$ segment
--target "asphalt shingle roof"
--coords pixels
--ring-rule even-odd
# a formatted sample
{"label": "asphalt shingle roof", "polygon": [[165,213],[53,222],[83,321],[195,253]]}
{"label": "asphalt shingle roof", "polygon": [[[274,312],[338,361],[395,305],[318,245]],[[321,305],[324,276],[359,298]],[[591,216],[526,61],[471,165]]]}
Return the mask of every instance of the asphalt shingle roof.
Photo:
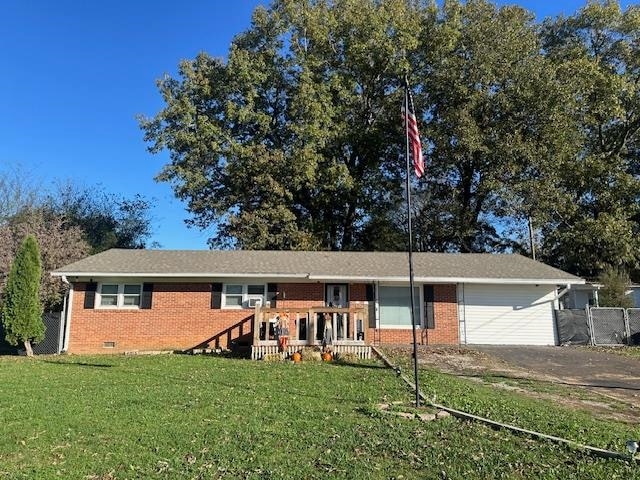
{"label": "asphalt shingle roof", "polygon": [[[199,250],[135,250],[111,249],[68,265],[55,271],[55,275],[80,276],[125,276],[130,275],[156,277],[182,277],[266,276],[283,277],[287,276],[317,280],[327,279],[398,280],[408,280],[408,254],[404,252],[311,252],[289,251],[221,251]],[[498,280],[506,280],[547,283],[583,283],[582,279],[547,265],[516,254],[470,254],[414,253],[414,275],[417,280]]]}

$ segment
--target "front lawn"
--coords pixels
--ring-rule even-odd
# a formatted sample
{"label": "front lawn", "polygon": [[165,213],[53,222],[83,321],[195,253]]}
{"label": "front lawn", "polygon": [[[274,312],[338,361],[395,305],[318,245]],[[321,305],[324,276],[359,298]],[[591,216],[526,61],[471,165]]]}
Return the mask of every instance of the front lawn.
{"label": "front lawn", "polygon": [[[49,479],[244,478],[266,479],[277,478],[425,478],[635,478],[639,467],[621,461],[597,460],[568,449],[451,418],[425,423],[380,413],[374,407],[377,403],[398,400],[410,402],[413,397],[394,373],[376,363],[352,365],[322,364],[276,364],[210,357],[172,356],[138,357],[96,357],[0,358],[0,413],[0,479]],[[506,391],[502,400],[470,382],[433,375],[424,379],[422,384],[442,402],[471,411],[499,416],[498,420],[524,420],[537,426],[551,425],[551,431],[563,426],[572,436],[584,431],[584,442],[602,434],[602,446],[617,446],[633,428],[609,421],[609,432],[596,421],[548,403],[521,403],[516,395]]]}

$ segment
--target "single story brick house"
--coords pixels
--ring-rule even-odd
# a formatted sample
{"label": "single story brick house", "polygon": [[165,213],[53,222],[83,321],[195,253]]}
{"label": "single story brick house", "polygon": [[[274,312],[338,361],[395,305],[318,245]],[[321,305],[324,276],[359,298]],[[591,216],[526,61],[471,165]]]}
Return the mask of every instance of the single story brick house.
{"label": "single story brick house", "polygon": [[[411,343],[412,337],[407,252],[211,251],[129,250],[111,249],[61,268],[52,273],[70,284],[65,315],[64,350],[70,353],[99,353],[156,350],[184,350],[194,348],[225,348],[237,345],[252,346],[254,359],[277,349],[274,325],[284,314],[290,321],[290,349],[321,343],[328,327],[333,329],[333,348],[361,353],[370,345]],[[584,280],[521,255],[414,253],[414,272],[419,344],[525,344],[556,345],[554,314],[560,296]]]}

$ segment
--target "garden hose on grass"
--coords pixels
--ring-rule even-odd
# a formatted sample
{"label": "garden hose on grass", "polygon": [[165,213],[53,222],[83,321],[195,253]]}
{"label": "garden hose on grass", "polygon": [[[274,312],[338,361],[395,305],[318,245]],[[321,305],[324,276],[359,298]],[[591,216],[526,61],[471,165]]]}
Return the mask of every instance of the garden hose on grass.
{"label": "garden hose on grass", "polygon": [[[538,432],[499,422],[486,418],[438,404],[431,401],[420,392],[420,397],[426,405],[449,412],[453,416],[466,420],[479,422],[490,426],[496,428],[504,429],[521,434],[525,434],[532,437],[546,440],[565,445],[571,448],[577,449],[598,457],[618,459],[640,463],[640,459],[632,455],[620,453],[583,444],[570,440]],[[416,387],[414,383],[402,373],[400,368],[395,365],[380,351],[375,347],[371,347],[373,352],[380,358],[387,367],[393,369],[411,389],[415,392]]]}

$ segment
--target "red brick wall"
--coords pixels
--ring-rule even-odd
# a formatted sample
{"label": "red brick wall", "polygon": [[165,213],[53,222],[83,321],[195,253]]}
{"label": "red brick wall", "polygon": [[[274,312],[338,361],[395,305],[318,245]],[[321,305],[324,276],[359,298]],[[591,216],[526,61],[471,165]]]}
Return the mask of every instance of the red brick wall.
{"label": "red brick wall", "polygon": [[459,344],[459,324],[456,285],[434,285],[434,307],[435,329],[430,329],[426,331],[427,339],[427,344],[440,344],[455,345]]}
{"label": "red brick wall", "polygon": [[293,309],[297,308],[304,309],[313,307],[324,306],[325,298],[325,285],[321,283],[310,283],[288,284],[278,284],[277,308],[289,308]]}
{"label": "red brick wall", "polygon": [[[422,345],[436,345],[440,344],[453,345],[459,344],[459,325],[456,292],[456,285],[434,285],[434,307],[435,329],[424,329],[420,328],[416,330],[416,341]],[[413,342],[412,329],[378,329],[370,328],[368,334],[369,342],[375,344],[408,344]]]}
{"label": "red brick wall", "polygon": [[349,300],[357,302],[366,302],[366,284],[350,284],[349,287]]}
{"label": "red brick wall", "polygon": [[[251,340],[253,310],[233,310],[211,309],[211,284],[180,284],[158,283],[154,284],[152,309],[84,309],[85,283],[74,284],[74,291],[68,353],[114,353],[137,350],[161,350],[184,349],[205,345],[227,347],[232,340]],[[116,342],[115,348],[105,348],[102,342]]]}
{"label": "red brick wall", "polygon": [[[84,309],[85,284],[77,282],[74,286],[74,292],[68,353],[115,353],[137,350],[178,350],[206,346],[227,348],[232,341],[251,342],[253,310],[210,309],[211,284],[183,283],[154,283],[153,304],[151,309]],[[456,285],[434,285],[434,309],[436,328],[430,330],[418,329],[419,344],[459,344]],[[324,305],[325,287],[324,283],[300,283],[296,284],[279,284],[278,308],[307,308]],[[369,328],[367,338],[370,343],[412,343],[412,329],[380,329]],[[353,283],[349,288],[350,301],[366,302],[366,285]],[[115,348],[104,348],[104,342],[115,342]]]}

